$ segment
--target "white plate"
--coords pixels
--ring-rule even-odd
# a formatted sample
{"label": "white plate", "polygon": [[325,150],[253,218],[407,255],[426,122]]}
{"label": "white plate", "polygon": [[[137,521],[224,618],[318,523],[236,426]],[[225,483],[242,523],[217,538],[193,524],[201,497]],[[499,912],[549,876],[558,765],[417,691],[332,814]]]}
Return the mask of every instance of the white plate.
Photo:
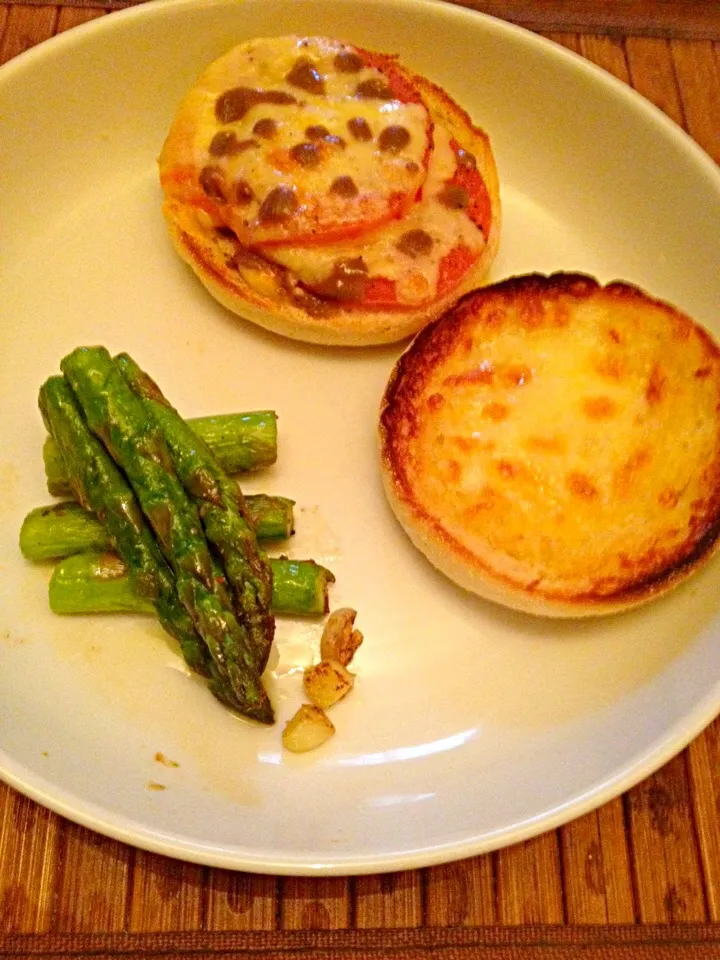
{"label": "white plate", "polygon": [[[466,596],[434,572],[410,545],[385,506],[376,464],[375,423],[379,399],[397,348],[354,352],[298,346],[242,324],[215,304],[171,252],[161,223],[155,158],[181,94],[204,65],[234,42],[255,35],[315,31],[395,52],[449,89],[492,134],[503,184],[506,231],[494,275],[567,269],[636,282],[718,330],[720,175],[710,160],[678,129],[629,89],[569,53],[512,26],[454,7],[408,0],[174,0],[143,5],[71,32],[25,54],[0,71],[1,113],[7,117],[1,150],[2,349],[0,467],[0,768],[5,781],[68,818],[140,847],[207,864],[275,873],[357,873],[414,867],[486,851],[547,830],[606,801],[651,772],[698,734],[720,709],[718,562],[668,598],[631,614],[583,623],[552,623],[515,614]],[[232,719],[183,668],[161,631],[149,619],[53,617],[46,606],[47,570],[21,561],[16,537],[24,512],[47,500],[41,462],[43,431],[36,407],[37,388],[71,347],[98,342],[134,353],[186,415],[271,406],[281,415],[280,463],[251,486],[294,496],[300,505],[295,556],[313,554],[338,574],[332,603],[355,605],[367,641],[358,656],[356,690],[333,711],[338,736],[318,753],[297,757],[280,752],[280,729],[301,699],[298,669],[315,655],[319,625],[282,622],[272,688],[280,723],[265,731]],[[179,765],[167,768],[154,759],[158,751]]]}

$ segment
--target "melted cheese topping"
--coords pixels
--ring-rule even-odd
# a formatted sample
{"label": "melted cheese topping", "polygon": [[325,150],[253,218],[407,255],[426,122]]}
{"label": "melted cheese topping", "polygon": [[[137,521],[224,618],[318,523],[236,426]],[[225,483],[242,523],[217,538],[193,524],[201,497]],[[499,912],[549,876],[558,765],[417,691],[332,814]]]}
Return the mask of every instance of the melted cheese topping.
{"label": "melted cheese topping", "polygon": [[601,295],[571,306],[530,299],[507,306],[494,303],[455,333],[452,348],[434,366],[419,370],[423,388],[415,391],[402,442],[402,459],[413,501],[468,553],[491,564],[503,576],[531,589],[570,596],[586,592],[603,597],[681,560],[713,523],[718,506],[720,360],[717,349],[687,321],[667,316],[666,309]]}
{"label": "melted cheese topping", "polygon": [[[484,234],[463,209],[452,209],[440,202],[438,197],[445,183],[455,172],[456,156],[450,145],[450,134],[436,122],[434,130],[434,147],[421,200],[402,219],[386,224],[383,228],[346,243],[307,247],[276,246],[267,250],[266,255],[287,268],[310,288],[320,285],[332,272],[336,262],[361,256],[367,267],[369,277],[381,277],[394,282],[398,304],[415,306],[433,300],[436,294],[441,261],[460,243],[478,256],[485,244]],[[403,236],[413,230],[421,230],[432,239],[432,248],[411,258],[398,249],[398,244]]]}
{"label": "melted cheese topping", "polygon": [[[322,38],[263,38],[238,46],[214,62],[184,99],[161,156],[161,172],[165,191],[183,193],[188,179],[181,171],[193,171],[195,183],[205,168],[216,170],[227,204],[219,202],[212,211],[217,219],[233,229],[241,242],[248,245],[300,238],[350,235],[379,224],[411,206],[426,177],[426,160],[431,147],[432,125],[423,103],[356,96],[357,85],[370,81],[386,85],[386,79],[379,69],[364,66],[353,72],[340,72],[334,64],[336,55],[354,51],[346,45]],[[282,94],[295,99],[288,103],[256,102],[240,116],[222,123],[216,114],[217,98],[237,88]],[[298,206],[291,216],[276,223],[259,218],[261,203],[279,186],[292,190]],[[309,141],[306,129],[323,125],[334,140],[315,140],[319,162],[305,165],[292,156],[291,149]],[[324,85],[324,92],[313,92],[286,79],[301,58],[308,58]],[[219,131],[233,135],[244,148],[235,154],[212,155],[209,146]],[[388,127],[403,127],[410,137],[400,149],[379,150],[379,138]],[[350,176],[358,189],[357,197],[343,197],[329,192],[335,179]],[[358,117],[367,123],[372,139],[356,140],[347,124]],[[235,205],[234,194],[240,181],[248,185],[253,194],[250,203]],[[274,135],[268,139],[253,132],[258,120],[275,121]]]}

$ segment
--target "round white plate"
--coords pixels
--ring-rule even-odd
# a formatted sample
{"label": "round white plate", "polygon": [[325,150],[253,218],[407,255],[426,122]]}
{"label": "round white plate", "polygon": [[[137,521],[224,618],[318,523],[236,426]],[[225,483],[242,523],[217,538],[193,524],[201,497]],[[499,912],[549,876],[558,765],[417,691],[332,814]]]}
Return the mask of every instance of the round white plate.
{"label": "round white plate", "polygon": [[[0,392],[0,773],[9,784],[73,820],[140,847],[211,865],[287,874],[357,873],[415,867],[478,853],[537,834],[599,805],[650,773],[700,732],[720,708],[720,606],[717,561],[670,597],[631,614],[586,622],[548,622],[513,613],[465,595],[432,570],[397,527],[384,501],[378,476],[375,431],[379,399],[398,348],[352,351],[306,347],[265,334],[222,311],[172,253],[161,222],[155,159],[181,94],[206,64],[230,45],[256,34],[324,33],[402,55],[409,64],[445,86],[493,136],[503,187],[505,234],[493,277],[528,271],[579,270],[638,283],[718,331],[720,173],[685,135],[632,91],[578,58],[524,31],[454,6],[407,0],[173,0],[149,3],[74,30],[24,54],[0,71],[1,112],[7,118],[0,154],[1,357]],[[278,465],[246,487],[295,496],[299,507],[294,556],[312,555],[335,570],[332,604],[355,606],[366,641],[356,659],[357,687],[332,713],[338,735],[320,751],[299,757],[281,752],[280,730],[301,700],[299,670],[316,655],[320,624],[282,621],[270,685],[280,722],[267,730],[232,719],[184,669],[164,634],[149,618],[55,618],[47,607],[48,569],[23,562],[16,544],[22,516],[47,499],[41,457],[43,430],[36,406],[37,389],[67,351],[89,342],[132,353],[187,416],[273,406],[281,417]]]}

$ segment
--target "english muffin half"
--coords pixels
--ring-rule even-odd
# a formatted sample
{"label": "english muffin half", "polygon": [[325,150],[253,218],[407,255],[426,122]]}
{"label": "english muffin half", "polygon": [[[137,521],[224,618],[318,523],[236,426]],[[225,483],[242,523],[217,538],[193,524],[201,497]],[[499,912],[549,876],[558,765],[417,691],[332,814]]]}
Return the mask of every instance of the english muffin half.
{"label": "english muffin half", "polygon": [[287,36],[255,39],[234,47],[211,64],[181,102],[159,157],[164,215],[173,245],[213,296],[234,313],[275,332],[309,342],[362,346],[405,339],[483,281],[497,253],[500,233],[500,201],[497,172],[488,136],[441,87],[403,66],[397,58],[328,38]]}
{"label": "english muffin half", "polygon": [[418,335],[395,366],[383,397],[380,420],[381,465],[386,494],[397,518],[413,542],[438,569],[467,590],[510,607],[545,616],[587,616],[625,610],[665,593],[706,563],[717,548],[720,525],[720,350],[707,331],[676,309],[621,281],[602,286],[587,275],[518,276],[470,293]]}

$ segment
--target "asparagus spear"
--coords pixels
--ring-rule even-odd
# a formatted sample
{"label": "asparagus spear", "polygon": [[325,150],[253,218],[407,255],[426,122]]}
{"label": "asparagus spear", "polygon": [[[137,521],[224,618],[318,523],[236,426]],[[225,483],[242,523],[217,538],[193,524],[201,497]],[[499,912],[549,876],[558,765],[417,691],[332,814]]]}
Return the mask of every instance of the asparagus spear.
{"label": "asparagus spear", "polygon": [[[210,447],[224,470],[229,474],[257,470],[275,463],[277,456],[277,419],[274,411],[254,411],[190,419],[189,423],[196,434]],[[54,496],[69,496],[71,492],[62,456],[52,437],[47,437],[43,449],[43,456],[49,493]]]}
{"label": "asparagus spear", "polygon": [[166,399],[155,382],[125,353],[115,358],[115,363],[142,402],[168,444],[179,477],[188,494],[198,507],[207,538],[216,548],[222,559],[225,572],[236,599],[236,614],[246,623],[259,672],[264,669],[272,642],[274,625],[270,611],[272,592],[272,570],[259,550],[253,526],[239,485],[223,471],[210,449],[194,435],[191,429]]}
{"label": "asparagus spear", "polygon": [[76,348],[61,361],[61,368],[70,385],[92,431],[101,439],[113,458],[125,473],[175,575],[177,593],[211,652],[220,681],[212,685],[215,696],[231,701],[241,713],[265,723],[274,723],[273,709],[260,678],[256,659],[248,642],[247,632],[238,621],[216,577],[216,572],[197,510],[187,497],[176,475],[167,444],[139,398],[132,390],[104,347]]}
{"label": "asparagus spear", "polygon": [[[65,501],[56,504],[35,508],[25,518],[21,527],[19,543],[22,554],[29,560],[38,561],[61,558],[73,554],[89,550],[112,550],[111,541],[105,526],[96,516],[74,501]],[[264,540],[286,539],[293,531],[293,501],[287,498],[259,494],[246,497],[246,505],[255,527],[257,538]]]}
{"label": "asparagus spear", "polygon": [[[49,589],[50,607],[57,614],[153,613],[153,605],[135,590],[124,563],[115,553],[89,551],[66,557],[56,566],[51,578]],[[328,586],[335,579],[331,571],[311,560],[299,561],[273,557],[270,561],[273,572],[273,612],[295,616],[321,616],[328,610]]]}
{"label": "asparagus spear", "polygon": [[26,559],[34,561],[57,559],[86,550],[103,550],[112,549],[111,539],[105,526],[94,514],[75,501],[65,501],[56,504],[35,508],[24,518],[20,531],[19,542],[21,552]]}
{"label": "asparagus spear", "polygon": [[164,628],[178,640],[185,659],[193,669],[207,676],[211,673],[207,650],[195,631],[192,621],[176,595],[173,579],[144,520],[132,491],[102,446],[88,430],[76,405],[69,387],[63,377],[51,377],[41,388],[39,402],[46,425],[63,454],[74,491],[82,504],[102,517],[113,544],[130,571],[134,591],[153,606]]}

